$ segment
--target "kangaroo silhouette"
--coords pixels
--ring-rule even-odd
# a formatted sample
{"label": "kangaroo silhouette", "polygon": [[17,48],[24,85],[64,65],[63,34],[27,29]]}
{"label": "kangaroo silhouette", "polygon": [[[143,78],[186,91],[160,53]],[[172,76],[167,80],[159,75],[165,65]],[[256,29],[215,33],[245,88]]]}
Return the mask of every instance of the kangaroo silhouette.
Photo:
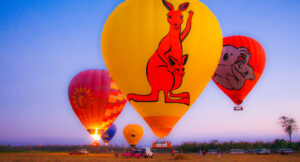
{"label": "kangaroo silhouette", "polygon": [[[167,19],[170,26],[169,33],[160,41],[159,46],[155,52],[151,57],[148,62],[146,70],[147,78],[152,90],[150,94],[146,95],[140,95],[131,93],[126,96],[129,101],[142,102],[154,102],[158,101],[159,97],[159,92],[162,90],[164,93],[166,103],[180,103],[188,105],[190,104],[190,94],[187,92],[183,92],[175,95],[172,91],[177,89],[181,86],[183,77],[185,73],[184,70],[184,66],[186,63],[188,58],[188,54],[182,56],[182,42],[186,37],[189,33],[191,28],[191,20],[194,13],[193,11],[189,11],[189,16],[187,22],[186,27],[182,33],[181,30],[181,25],[183,21],[183,17],[182,12],[188,9],[189,3],[187,2],[180,4],[177,11],[175,11],[173,5],[166,0],[162,0],[163,4],[169,11],[167,15]],[[171,97],[176,97],[176,99],[172,99]]]}

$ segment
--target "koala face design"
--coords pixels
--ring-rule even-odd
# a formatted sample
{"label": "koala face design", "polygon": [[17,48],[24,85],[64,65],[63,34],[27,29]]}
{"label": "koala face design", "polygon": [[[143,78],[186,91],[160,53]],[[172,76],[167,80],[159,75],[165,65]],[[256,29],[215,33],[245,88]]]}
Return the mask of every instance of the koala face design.
{"label": "koala face design", "polygon": [[227,46],[223,46],[222,54],[219,64],[225,66],[227,65],[230,66],[233,64],[237,61],[239,57],[239,53],[238,53],[236,48],[235,47],[226,45]]}
{"label": "koala face design", "polygon": [[219,65],[217,69],[213,78],[217,84],[221,84],[224,88],[232,90],[238,90],[242,88],[246,80],[253,80],[255,79],[253,67],[249,65],[249,60],[250,62],[251,55],[246,47],[242,47],[236,48],[232,46],[228,45],[224,46],[223,47],[222,56],[220,60]]}

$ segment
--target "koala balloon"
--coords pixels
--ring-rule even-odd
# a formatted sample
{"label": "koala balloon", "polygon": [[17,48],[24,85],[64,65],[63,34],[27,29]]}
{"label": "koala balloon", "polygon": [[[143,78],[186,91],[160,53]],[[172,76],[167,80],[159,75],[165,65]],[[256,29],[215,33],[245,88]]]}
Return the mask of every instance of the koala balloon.
{"label": "koala balloon", "polygon": [[217,69],[213,78],[217,84],[221,84],[224,88],[232,90],[238,90],[242,88],[246,80],[254,80],[255,78],[253,67],[249,64],[250,59],[251,55],[246,47],[242,47],[236,48],[230,45],[227,45],[223,47],[222,55]]}
{"label": "koala balloon", "polygon": [[255,40],[249,37],[243,36],[230,36],[223,38],[223,45],[222,54],[218,66],[212,79],[216,84],[237,106],[234,107],[234,110],[243,110],[243,106],[239,106],[258,81],[262,74],[266,63],[266,57],[265,52],[262,46]]}

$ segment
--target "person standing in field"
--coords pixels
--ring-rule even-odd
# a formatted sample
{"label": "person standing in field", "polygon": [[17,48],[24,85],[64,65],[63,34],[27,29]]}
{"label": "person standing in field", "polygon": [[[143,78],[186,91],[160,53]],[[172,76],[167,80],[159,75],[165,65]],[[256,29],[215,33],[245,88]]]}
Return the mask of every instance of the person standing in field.
{"label": "person standing in field", "polygon": [[202,152],[204,158],[205,158],[206,152],[204,149]]}
{"label": "person standing in field", "polygon": [[199,157],[201,157],[202,153],[202,151],[200,149],[198,153]]}
{"label": "person standing in field", "polygon": [[217,149],[218,159],[220,159],[221,153],[220,149]]}
{"label": "person standing in field", "polygon": [[175,152],[174,148],[173,150],[172,148],[171,155],[172,156],[174,156]]}

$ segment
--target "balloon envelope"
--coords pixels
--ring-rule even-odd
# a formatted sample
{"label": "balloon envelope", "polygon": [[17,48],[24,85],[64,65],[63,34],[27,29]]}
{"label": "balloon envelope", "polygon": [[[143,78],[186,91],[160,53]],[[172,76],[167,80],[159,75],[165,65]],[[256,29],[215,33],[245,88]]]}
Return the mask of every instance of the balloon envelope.
{"label": "balloon envelope", "polygon": [[218,21],[212,12],[203,4],[197,0],[173,0],[169,2],[158,0],[126,0],[112,12],[105,24],[102,35],[101,42],[103,57],[110,73],[124,94],[135,109],[143,118],[151,128],[155,135],[162,138],[167,136],[174,126],[196,100],[212,77],[219,61],[222,48],[222,34]]}
{"label": "balloon envelope", "polygon": [[123,109],[127,101],[123,94],[122,93],[118,88],[116,84],[113,80],[114,79],[110,78],[110,90],[108,99],[108,103],[106,111],[104,117],[103,121],[105,122],[106,127],[109,127],[116,119],[119,116]]}
{"label": "balloon envelope", "polygon": [[103,133],[109,128],[112,123],[120,113],[125,105],[126,101],[121,92],[117,88],[115,84],[110,77],[108,72],[105,70],[88,70],[81,72],[74,77],[70,83],[69,88],[69,99],[72,107],[74,111],[78,118],[86,129],[92,135],[95,140],[99,140],[102,133]]}
{"label": "balloon envelope", "polygon": [[124,128],[123,133],[123,134],[127,142],[132,146],[136,146],[138,144],[142,137],[144,132],[143,129],[140,125],[134,124],[129,124]]}
{"label": "balloon envelope", "polygon": [[109,144],[108,143],[114,136],[116,132],[116,126],[113,124],[112,124],[109,129],[107,129],[105,133],[103,133],[101,137],[105,144]]}
{"label": "balloon envelope", "polygon": [[255,85],[263,73],[266,62],[266,56],[265,52],[263,48],[257,41],[252,38],[244,36],[231,36],[223,38],[223,49],[221,58],[217,69],[213,78],[214,81],[217,85],[235,104],[240,105],[248,94],[252,89]]}

